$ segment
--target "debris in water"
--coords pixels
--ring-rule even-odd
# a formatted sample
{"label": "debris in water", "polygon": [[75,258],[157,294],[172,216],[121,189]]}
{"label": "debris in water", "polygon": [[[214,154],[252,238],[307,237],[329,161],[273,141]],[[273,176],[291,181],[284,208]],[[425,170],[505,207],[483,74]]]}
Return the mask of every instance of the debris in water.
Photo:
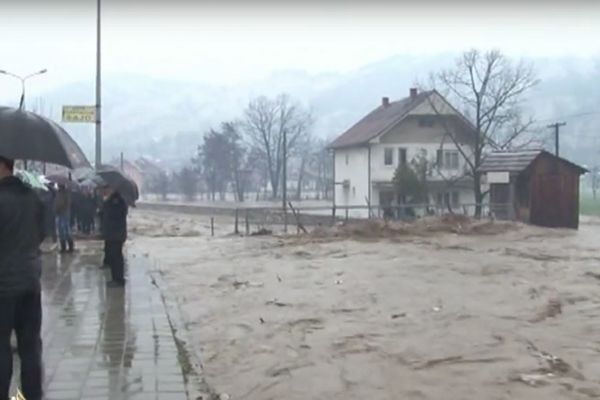
{"label": "debris in water", "polygon": [[599,273],[589,272],[589,271],[584,274],[584,275],[590,277],[594,278],[598,280],[600,280],[600,275]]}
{"label": "debris in water", "polygon": [[275,298],[266,302],[266,305],[274,305],[278,307],[282,307],[291,306],[289,305],[291,304],[285,303],[278,301],[279,300]]}
{"label": "debris in water", "polygon": [[516,380],[526,384],[533,387],[537,387],[544,386],[549,384],[548,378],[554,377],[552,374],[521,374],[517,376]]}
{"label": "debris in water", "polygon": [[259,317],[259,320],[261,324],[264,324],[265,322],[265,320],[261,317]]}
{"label": "debris in water", "polygon": [[277,278],[279,282],[282,282],[282,279],[279,274],[277,274]]}
{"label": "debris in water", "polygon": [[253,236],[263,236],[272,235],[272,230],[264,229],[266,228],[262,228],[257,231],[251,233],[250,235]]}
{"label": "debris in water", "polygon": [[393,319],[402,318],[407,316],[407,313],[403,312],[405,313],[393,314],[391,315],[391,319]]}

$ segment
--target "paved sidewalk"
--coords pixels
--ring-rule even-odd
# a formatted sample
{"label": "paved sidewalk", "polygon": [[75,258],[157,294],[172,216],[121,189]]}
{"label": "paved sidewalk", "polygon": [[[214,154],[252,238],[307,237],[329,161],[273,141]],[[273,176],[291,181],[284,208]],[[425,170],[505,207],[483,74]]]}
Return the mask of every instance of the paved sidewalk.
{"label": "paved sidewalk", "polygon": [[109,272],[98,268],[101,260],[100,245],[91,242],[83,244],[83,250],[74,255],[64,256],[49,254],[44,257],[43,286],[44,322],[43,326],[44,356],[46,375],[45,383],[47,400],[103,399],[186,400],[187,396],[176,345],[159,291],[151,282],[148,272],[149,259],[143,258],[129,258],[128,285],[123,289],[106,289],[105,284],[110,276]]}

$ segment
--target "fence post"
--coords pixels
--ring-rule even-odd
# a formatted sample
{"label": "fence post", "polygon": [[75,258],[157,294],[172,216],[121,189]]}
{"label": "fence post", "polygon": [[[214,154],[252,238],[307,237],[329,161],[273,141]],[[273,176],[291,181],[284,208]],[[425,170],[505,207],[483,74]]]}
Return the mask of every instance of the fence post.
{"label": "fence post", "polygon": [[246,235],[248,235],[250,234],[249,219],[249,209],[246,209],[245,212],[245,225]]}
{"label": "fence post", "polygon": [[235,234],[239,234],[239,211],[237,207],[235,210],[235,225],[234,232]]}
{"label": "fence post", "polygon": [[214,217],[211,217],[211,236],[214,236]]}
{"label": "fence post", "polygon": [[347,206],[346,205],[345,212],[345,221],[347,224],[349,217],[349,211]]}

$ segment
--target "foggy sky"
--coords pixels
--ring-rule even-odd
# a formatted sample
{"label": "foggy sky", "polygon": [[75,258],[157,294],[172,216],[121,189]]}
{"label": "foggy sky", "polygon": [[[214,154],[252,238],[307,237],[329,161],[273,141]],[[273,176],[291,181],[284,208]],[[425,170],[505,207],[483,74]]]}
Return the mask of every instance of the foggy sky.
{"label": "foggy sky", "polygon": [[[165,1],[103,0],[103,70],[104,74],[127,73],[211,83],[230,84],[258,79],[278,70],[305,70],[310,73],[345,72],[396,54],[430,54],[459,51],[472,47],[487,48],[496,47],[513,56],[562,56],[591,57],[600,55],[600,5],[589,2],[530,2],[526,6],[514,1],[482,6],[477,2],[417,2],[419,7],[397,2],[342,2],[288,1],[285,6],[280,2],[224,1],[218,2],[170,0]],[[30,97],[68,82],[93,79],[95,68],[95,0],[60,1],[18,0],[0,0],[0,35],[3,39],[0,48],[0,68],[22,75],[46,67],[49,74],[31,81],[27,85]],[[18,84],[0,75],[0,102],[13,97]]]}

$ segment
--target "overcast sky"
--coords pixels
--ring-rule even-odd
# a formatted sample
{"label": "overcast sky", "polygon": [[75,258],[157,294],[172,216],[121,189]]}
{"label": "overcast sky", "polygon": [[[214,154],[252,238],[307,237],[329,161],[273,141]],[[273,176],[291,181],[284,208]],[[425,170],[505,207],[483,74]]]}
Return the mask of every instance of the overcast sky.
{"label": "overcast sky", "polygon": [[[527,7],[516,1],[505,1],[482,7],[480,2],[452,2],[412,1],[420,6],[380,1],[344,2],[289,1],[285,2],[214,2],[172,0],[166,1],[103,0],[103,73],[128,72],[177,79],[232,84],[259,78],[278,70],[288,69],[305,70],[311,73],[349,71],[396,54],[429,54],[462,50],[472,47],[487,48],[496,47],[513,56],[564,56],[591,57],[600,55],[600,5],[576,0],[560,3],[529,1]],[[48,74],[30,81],[28,88],[34,95],[67,82],[93,79],[95,71],[95,0],[0,0],[0,68],[23,75],[47,67]],[[0,76],[0,101],[19,88],[4,77]]]}

